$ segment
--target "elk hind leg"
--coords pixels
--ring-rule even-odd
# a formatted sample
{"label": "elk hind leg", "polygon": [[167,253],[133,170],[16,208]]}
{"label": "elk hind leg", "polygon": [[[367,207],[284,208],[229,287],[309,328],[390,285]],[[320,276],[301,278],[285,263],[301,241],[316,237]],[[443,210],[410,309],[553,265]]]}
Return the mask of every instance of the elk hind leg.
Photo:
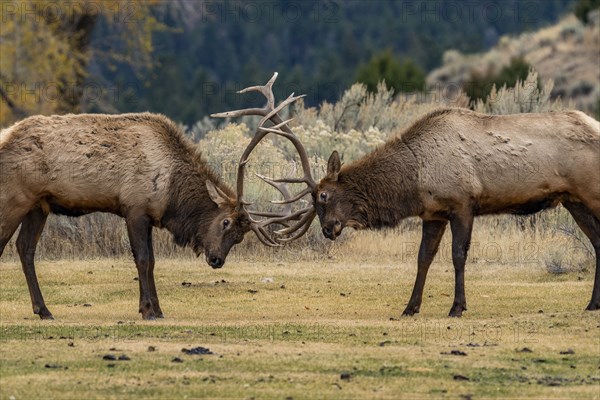
{"label": "elk hind leg", "polygon": [[576,202],[563,202],[564,206],[571,214],[580,228],[590,240],[595,251],[596,263],[595,278],[591,300],[586,309],[589,310],[600,310],[600,220],[594,216],[591,210],[582,203]]}
{"label": "elk hind leg", "polygon": [[127,228],[131,247],[138,273],[140,294],[139,310],[144,320],[154,320],[156,317],[152,303],[149,280],[150,253],[148,246],[148,235],[150,226],[150,222],[147,216],[143,215],[141,216],[128,216],[126,219]]}
{"label": "elk hind leg", "polygon": [[449,314],[450,317],[458,317],[462,316],[462,312],[467,310],[464,279],[465,265],[470,244],[473,222],[473,216],[470,212],[466,211],[462,213],[454,215],[450,220],[450,224],[452,235],[452,257],[455,273],[455,290],[454,301]]}
{"label": "elk hind leg", "polygon": [[422,230],[422,238],[418,255],[418,269],[413,291],[407,306],[402,315],[407,316],[411,316],[419,312],[425,283],[428,270],[438,250],[439,246],[447,225],[447,221],[423,221]]}
{"label": "elk hind leg", "polygon": [[150,226],[148,233],[148,250],[149,254],[148,275],[148,280],[151,300],[153,308],[156,318],[164,318],[164,315],[160,307],[156,287],[154,275],[155,260],[153,251],[152,232],[152,226]]}
{"label": "elk hind leg", "polygon": [[40,289],[35,269],[34,260],[36,248],[47,219],[48,211],[43,209],[42,206],[37,206],[26,215],[21,224],[21,228],[16,243],[16,247],[20,258],[30,294],[34,313],[39,315],[41,319],[54,319],[51,313],[46,306]]}

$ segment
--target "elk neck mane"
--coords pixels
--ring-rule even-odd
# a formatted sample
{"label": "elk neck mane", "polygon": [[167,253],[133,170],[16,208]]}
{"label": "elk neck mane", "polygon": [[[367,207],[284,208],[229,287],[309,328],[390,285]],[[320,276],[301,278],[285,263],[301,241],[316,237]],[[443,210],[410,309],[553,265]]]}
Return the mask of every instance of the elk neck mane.
{"label": "elk neck mane", "polygon": [[435,132],[435,122],[449,114],[468,112],[468,110],[453,108],[440,108],[429,113],[373,151],[360,159],[343,166],[338,179],[343,186],[345,191],[351,193],[352,201],[355,206],[352,219],[356,220],[358,226],[373,229],[396,226],[402,219],[420,214],[423,210],[418,190],[418,160],[413,148],[413,143],[418,142],[421,136]]}
{"label": "elk neck mane", "polygon": [[354,206],[351,218],[360,227],[373,229],[396,226],[401,220],[407,217],[419,214],[421,207],[416,191],[416,160],[410,148],[401,139],[397,138],[387,142],[362,158],[343,166],[338,177],[338,181],[344,189],[344,193],[348,193]]}
{"label": "elk neck mane", "polygon": [[231,198],[235,198],[234,193],[220,178],[203,157],[199,146],[186,137],[180,128],[167,118],[161,115],[144,113],[146,114],[135,114],[141,118],[148,117],[148,123],[156,127],[155,131],[161,133],[165,144],[173,159],[167,206],[161,220],[161,225],[165,227],[173,234],[175,242],[181,246],[190,245],[197,254],[203,248],[203,243],[198,240],[198,232],[206,231],[212,220],[218,212],[218,207],[207,194],[206,181],[210,180]]}

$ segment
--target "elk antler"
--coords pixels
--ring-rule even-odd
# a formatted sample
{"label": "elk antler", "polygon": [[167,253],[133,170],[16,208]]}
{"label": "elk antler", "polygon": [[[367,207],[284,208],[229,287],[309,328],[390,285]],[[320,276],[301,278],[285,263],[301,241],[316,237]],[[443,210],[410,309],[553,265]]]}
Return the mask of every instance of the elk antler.
{"label": "elk antler", "polygon": [[[291,213],[291,204],[299,200],[315,188],[317,184],[312,177],[308,156],[304,147],[287,124],[293,119],[282,120],[278,113],[286,107],[304,95],[297,96],[293,93],[276,107],[272,87],[278,75],[276,71],[272,78],[263,86],[254,86],[243,89],[237,93],[256,91],[264,95],[268,102],[263,108],[251,108],[212,114],[211,116],[220,118],[237,117],[247,115],[258,115],[263,117],[260,121],[255,135],[241,156],[238,168],[237,183],[237,196],[238,206],[246,212],[251,223],[251,228],[262,243],[271,246],[277,246],[281,242],[291,241],[303,235],[308,229],[316,213],[313,205]],[[272,203],[289,205],[284,213],[270,213],[249,211],[246,206],[251,205],[243,200],[243,183],[245,171],[245,167],[249,160],[249,155],[259,142],[271,132],[286,138],[292,142],[299,155],[304,175],[300,178],[289,177],[281,179],[260,178],[277,189],[285,196],[283,201],[272,201]],[[285,225],[285,228],[275,232],[280,235],[297,234],[284,238],[274,239],[267,234],[266,227],[273,224]],[[292,196],[287,189],[285,183],[305,183],[307,188]],[[270,120],[274,126],[268,127],[263,125]],[[290,227],[288,221],[297,220],[299,221]],[[268,218],[260,220],[255,219],[256,216]]]}

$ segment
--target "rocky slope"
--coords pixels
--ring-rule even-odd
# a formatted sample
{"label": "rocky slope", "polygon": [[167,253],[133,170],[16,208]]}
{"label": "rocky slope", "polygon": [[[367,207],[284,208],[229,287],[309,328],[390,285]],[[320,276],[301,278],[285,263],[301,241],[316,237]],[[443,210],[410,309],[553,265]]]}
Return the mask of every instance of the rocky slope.
{"label": "rocky slope", "polygon": [[514,58],[522,58],[537,70],[542,83],[551,78],[554,82],[552,96],[572,101],[575,107],[587,111],[596,111],[600,95],[600,10],[590,13],[590,22],[584,26],[573,14],[564,17],[558,24],[533,32],[524,33],[516,37],[502,37],[497,45],[486,53],[464,54],[454,50],[447,51],[444,55],[443,65],[429,74],[427,80],[428,86],[432,88],[458,84],[466,85],[477,75],[484,75],[489,72],[497,72]]}

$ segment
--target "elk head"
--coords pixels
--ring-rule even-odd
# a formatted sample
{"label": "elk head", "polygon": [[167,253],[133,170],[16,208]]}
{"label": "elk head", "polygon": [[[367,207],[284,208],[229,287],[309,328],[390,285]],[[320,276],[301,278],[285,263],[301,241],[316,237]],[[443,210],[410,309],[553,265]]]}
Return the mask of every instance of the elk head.
{"label": "elk head", "polygon": [[[364,227],[364,222],[359,222],[365,219],[361,210],[360,196],[356,196],[352,188],[352,183],[348,181],[342,181],[340,178],[340,172],[342,165],[339,155],[337,151],[333,151],[328,161],[326,174],[314,188],[311,192],[314,210],[319,219],[323,235],[330,240],[335,240],[346,226],[360,229]],[[310,224],[311,221],[306,220]]]}
{"label": "elk head", "polygon": [[218,207],[216,214],[212,218],[206,232],[199,232],[204,239],[203,244],[206,262],[213,268],[221,268],[231,248],[242,241],[246,233],[251,230],[251,224],[246,214],[239,205],[236,197],[230,196],[209,180],[206,180],[206,187],[209,197]]}
{"label": "elk head", "polygon": [[356,202],[348,194],[349,192],[342,181],[340,183],[339,176],[340,170],[342,165],[337,151],[333,151],[328,161],[326,175],[318,184],[316,188],[313,192],[313,201],[322,229],[323,235],[330,240],[335,240],[341,233],[344,227],[349,226],[358,227],[361,225],[351,217],[356,214]]}

